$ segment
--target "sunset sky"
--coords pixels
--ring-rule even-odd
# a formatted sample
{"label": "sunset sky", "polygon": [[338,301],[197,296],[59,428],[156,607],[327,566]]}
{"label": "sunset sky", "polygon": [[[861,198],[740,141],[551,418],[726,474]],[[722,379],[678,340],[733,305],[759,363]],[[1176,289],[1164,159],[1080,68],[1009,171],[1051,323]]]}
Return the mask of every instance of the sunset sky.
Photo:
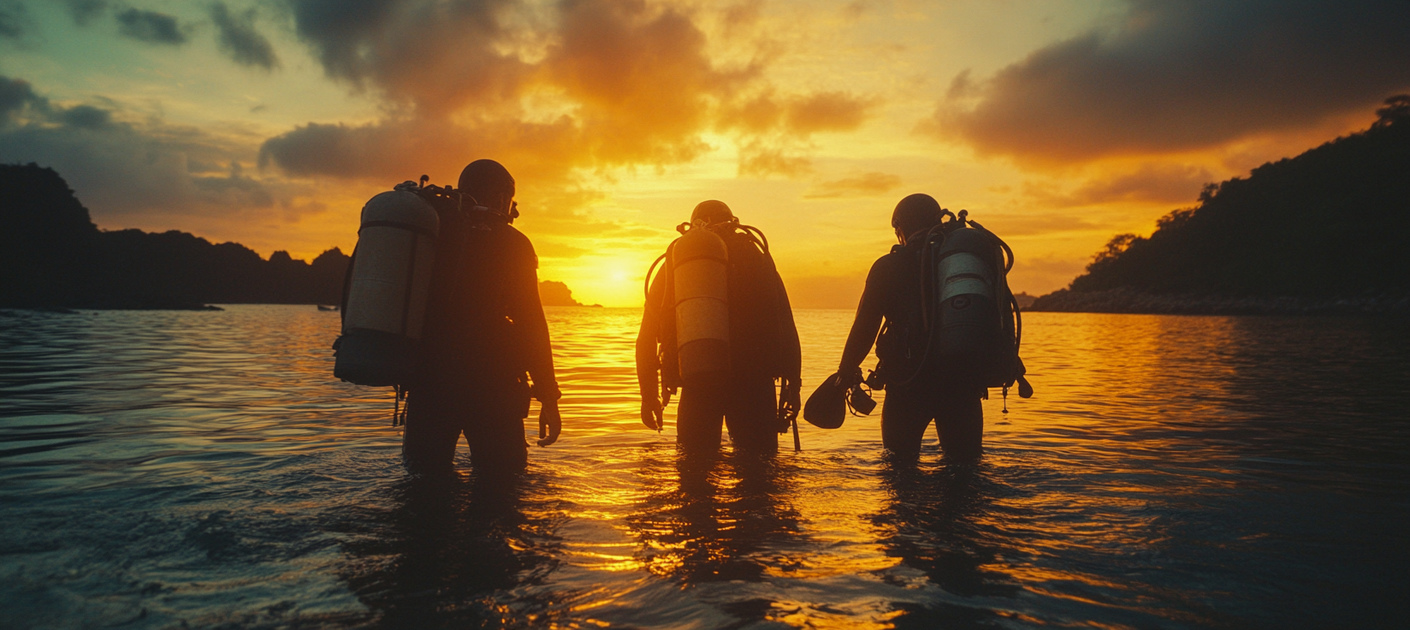
{"label": "sunset sky", "polygon": [[1201,188],[1369,125],[1386,96],[1410,91],[1410,2],[1070,0],[677,2],[592,0],[548,2],[421,0],[0,0],[0,162],[37,162],[61,173],[103,229],[184,230],[211,240],[241,242],[265,256],[278,249],[307,260],[333,245],[351,252],[361,206],[373,194],[424,174],[445,185],[473,158],[498,158],[518,179],[521,229],[533,240],[541,260],[540,279],[565,281],[581,302],[639,306],[642,275],[698,201],[716,197],[766,234],[796,307],[853,307],[868,266],[894,242],[888,216],[904,195],[925,191],[1004,236],[1019,257],[1010,283],[1033,295],[1064,287],[1114,234],[1151,232],[1159,215],[1193,204]]}

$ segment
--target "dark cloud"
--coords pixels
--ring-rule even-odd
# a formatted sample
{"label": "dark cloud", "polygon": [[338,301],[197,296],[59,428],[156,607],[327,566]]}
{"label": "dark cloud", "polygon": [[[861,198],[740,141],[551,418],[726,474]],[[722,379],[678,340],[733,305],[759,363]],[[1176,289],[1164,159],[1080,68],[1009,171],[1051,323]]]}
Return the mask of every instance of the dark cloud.
{"label": "dark cloud", "polygon": [[211,7],[212,20],[217,28],[220,47],[236,62],[243,65],[271,70],[279,65],[279,60],[269,40],[255,28],[256,11],[252,9],[238,15],[232,13],[224,2],[216,2]]}
{"label": "dark cloud", "polygon": [[79,105],[64,110],[57,115],[58,120],[68,126],[90,129],[98,129],[108,126],[112,121],[111,111],[88,105]]}
{"label": "dark cloud", "polygon": [[820,183],[803,196],[810,199],[825,198],[836,198],[856,196],[867,196],[884,194],[898,188],[902,183],[901,177],[891,174],[876,172],[870,172],[854,176]]}
{"label": "dark cloud", "polygon": [[191,182],[209,201],[222,202],[240,207],[268,208],[274,206],[275,200],[263,183],[245,176],[239,163],[232,161],[227,175],[223,177],[216,176],[192,177]]}
{"label": "dark cloud", "polygon": [[[35,94],[30,84],[23,80],[0,76],[0,117],[7,117],[33,103],[43,103],[43,99]],[[5,118],[0,118],[1,122]]]}
{"label": "dark cloud", "polygon": [[174,45],[184,44],[187,40],[175,17],[161,13],[133,8],[130,8],[116,15],[120,33],[125,36],[148,43]]}
{"label": "dark cloud", "polygon": [[63,0],[69,9],[70,14],[75,23],[81,26],[85,26],[107,9],[107,4],[106,0]]}
{"label": "dark cloud", "polygon": [[328,76],[364,89],[375,89],[391,102],[414,106],[427,114],[439,115],[461,108],[474,99],[485,108],[517,94],[528,77],[530,66],[502,47],[515,45],[515,34],[500,24],[500,16],[511,10],[513,0],[289,0],[298,36],[312,48]]}
{"label": "dark cloud", "polygon": [[17,0],[0,0],[0,38],[19,39],[24,35],[30,21],[26,6]]}
{"label": "dark cloud", "polygon": [[1410,3],[1399,0],[1340,2],[1325,0],[1193,0],[1128,0],[1129,11],[1122,23],[1043,48],[979,84],[963,73],[951,84],[950,96],[927,127],[945,135],[959,135],[982,151],[1038,161],[1090,160],[1109,155],[1157,153],[1204,148],[1262,132],[1285,130],[1316,124],[1334,116],[1371,109],[1388,94],[1410,88]]}
{"label": "dark cloud", "polygon": [[[164,215],[170,218],[200,216],[232,216],[271,206],[278,198],[291,196],[279,190],[279,184],[246,176],[240,170],[239,159],[251,157],[247,147],[193,129],[170,127],[157,122],[128,123],[108,109],[83,103],[62,109],[35,92],[26,81],[0,77],[0,117],[0,162],[34,162],[55,168],[70,184],[102,225],[104,220],[125,223],[124,217]],[[230,165],[214,172],[214,164]]]}

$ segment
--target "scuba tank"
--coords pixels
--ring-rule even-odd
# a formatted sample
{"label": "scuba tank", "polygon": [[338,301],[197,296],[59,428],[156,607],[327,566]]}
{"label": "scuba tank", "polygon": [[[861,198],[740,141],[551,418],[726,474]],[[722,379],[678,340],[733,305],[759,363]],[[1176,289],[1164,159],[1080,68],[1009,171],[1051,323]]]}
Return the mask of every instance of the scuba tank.
{"label": "scuba tank", "polygon": [[926,234],[920,258],[922,322],[925,344],[921,362],[910,377],[896,384],[906,385],[928,372],[942,380],[967,386],[1003,388],[1006,396],[1008,388],[1019,382],[1021,397],[1028,398],[1033,392],[1023,376],[1024,370],[1019,354],[1022,326],[1017,302],[1007,284],[1006,277],[1014,262],[1012,251],[1001,239],[978,223],[968,219],[966,209],[957,214],[942,210],[942,221]]}
{"label": "scuba tank", "polygon": [[437,211],[421,194],[426,179],[423,175],[421,187],[414,182],[406,182],[369,200],[362,209],[358,240],[346,283],[342,333],[336,343],[334,376],[361,386],[401,386],[408,382],[417,366],[417,347],[421,336],[440,220]]}
{"label": "scuba tank", "polygon": [[986,231],[962,225],[945,234],[943,241],[930,244],[924,254],[929,254],[929,264],[924,267],[927,323],[934,330],[929,351],[939,363],[942,376],[953,378],[969,378],[986,387],[1003,387],[1008,379],[1011,359],[1016,353],[1011,332],[1007,338],[1001,313],[1009,300],[1002,282],[1005,270],[1003,255],[993,236]]}
{"label": "scuba tank", "polygon": [[681,236],[672,246],[670,252],[671,284],[674,296],[675,334],[681,381],[689,382],[706,375],[726,373],[729,367],[728,251],[723,239],[705,227],[703,223],[680,225]]}

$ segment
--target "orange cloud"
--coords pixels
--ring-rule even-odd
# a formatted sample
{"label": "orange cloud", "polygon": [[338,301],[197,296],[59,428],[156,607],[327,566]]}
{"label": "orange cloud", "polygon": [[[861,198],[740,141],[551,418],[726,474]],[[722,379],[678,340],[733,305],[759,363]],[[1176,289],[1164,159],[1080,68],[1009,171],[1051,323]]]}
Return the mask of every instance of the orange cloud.
{"label": "orange cloud", "polygon": [[1194,165],[1150,162],[1130,171],[1095,176],[1071,190],[1058,190],[1049,185],[1032,182],[1025,184],[1025,195],[1044,205],[1054,207],[1072,207],[1117,202],[1192,203],[1206,184],[1216,181],[1216,177],[1208,168]]}
{"label": "orange cloud", "polygon": [[822,92],[794,99],[787,105],[785,123],[790,131],[802,135],[828,131],[850,131],[856,129],[863,123],[872,104],[869,100],[863,99],[844,92]]}

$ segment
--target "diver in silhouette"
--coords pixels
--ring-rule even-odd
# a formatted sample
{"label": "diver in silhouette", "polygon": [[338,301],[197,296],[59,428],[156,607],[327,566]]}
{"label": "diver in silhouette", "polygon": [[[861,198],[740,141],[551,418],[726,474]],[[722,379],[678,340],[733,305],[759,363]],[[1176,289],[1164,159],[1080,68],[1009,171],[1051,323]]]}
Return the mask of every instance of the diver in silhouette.
{"label": "diver in silhouette", "polygon": [[558,401],[560,394],[555,375],[546,322],[537,289],[537,258],[529,239],[509,224],[518,216],[514,179],[500,163],[484,159],[471,162],[460,175],[458,189],[463,197],[460,210],[443,211],[422,339],[422,362],[409,393],[403,452],[407,468],[416,472],[451,471],[458,438],[463,433],[470,448],[472,464],[479,474],[522,470],[528,460],[522,420],[528,415],[531,396],[541,401],[539,446],[553,444],[561,429]]}
{"label": "diver in silhouette", "polygon": [[[799,340],[787,294],[760,232],[741,224],[726,204],[712,200],[697,204],[688,223],[678,228],[684,233],[664,255],[662,271],[651,280],[636,346],[636,363],[642,404],[640,417],[646,426],[659,431],[663,426],[663,408],[678,387],[681,395],[677,419],[677,442],[687,452],[717,451],[723,422],[736,449],[766,454],[777,453],[777,435],[794,425],[799,403],[801,361]],[[781,379],[778,402],[775,398],[774,379]]]}
{"label": "diver in silhouette", "polygon": [[946,457],[975,458],[982,452],[983,414],[980,400],[988,395],[985,388],[959,379],[939,377],[939,366],[923,364],[928,344],[923,322],[921,251],[924,236],[941,221],[942,210],[934,198],[924,194],[913,194],[900,201],[893,212],[892,225],[900,244],[873,263],[840,362],[838,377],[846,388],[862,381],[860,366],[875,342],[879,365],[872,383],[885,385],[886,392],[881,421],[883,444],[895,458],[913,460],[919,453],[925,431],[934,419]]}

